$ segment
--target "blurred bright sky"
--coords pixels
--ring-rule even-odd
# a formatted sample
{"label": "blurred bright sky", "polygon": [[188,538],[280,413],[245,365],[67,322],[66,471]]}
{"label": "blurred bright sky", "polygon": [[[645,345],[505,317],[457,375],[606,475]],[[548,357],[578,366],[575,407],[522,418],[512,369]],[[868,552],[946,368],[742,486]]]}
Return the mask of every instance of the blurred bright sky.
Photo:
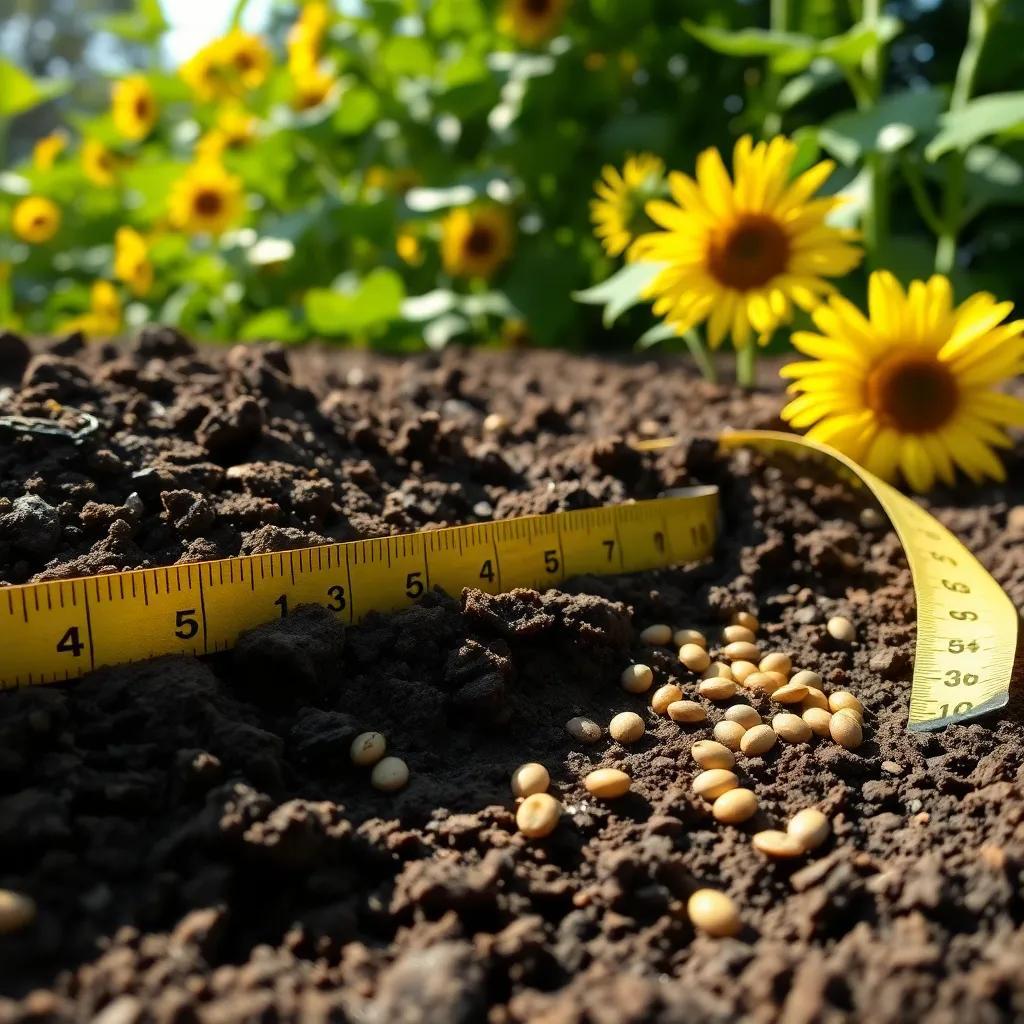
{"label": "blurred bright sky", "polygon": [[[200,47],[223,33],[228,25],[236,0],[164,0],[163,7],[167,21],[171,24],[171,29],[164,41],[165,50],[171,62],[177,64],[187,59]],[[243,27],[258,31],[266,25],[272,0],[250,0],[244,13],[242,21]]]}

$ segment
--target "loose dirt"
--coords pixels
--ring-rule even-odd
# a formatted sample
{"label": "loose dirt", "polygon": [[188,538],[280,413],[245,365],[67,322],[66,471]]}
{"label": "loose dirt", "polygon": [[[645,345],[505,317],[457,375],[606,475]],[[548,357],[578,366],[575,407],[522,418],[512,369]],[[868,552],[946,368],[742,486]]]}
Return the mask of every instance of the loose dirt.
{"label": "loose dirt", "polygon": [[[695,1021],[1003,1021],[1024,1017],[1024,797],[1021,792],[1024,727],[1011,711],[935,734],[906,733],[915,615],[908,571],[893,533],[846,486],[740,452],[723,461],[709,439],[726,426],[773,427],[783,398],[776,387],[752,396],[702,383],[677,360],[616,361],[546,353],[451,352],[397,362],[364,354],[253,348],[199,351],[172,331],[152,329],[125,348],[66,342],[34,355],[9,335],[0,346],[0,411],[82,426],[72,409],[94,414],[99,424],[80,444],[0,428],[0,582],[17,583],[284,548],[640,498],[697,481],[723,488],[723,538],[714,561],[670,571],[572,581],[560,592],[430,594],[418,607],[346,630],[316,607],[249,634],[234,653],[203,660],[169,658],[100,672],[73,685],[0,694],[0,886],[30,895],[39,907],[35,923],[0,943],[1,1021],[98,1019],[105,1024],[272,1021],[594,1024]],[[759,812],[740,826],[719,824],[693,789],[692,741],[709,737],[725,706],[706,701],[708,721],[684,726],[649,712],[649,696],[624,693],[618,678],[633,658],[696,700],[696,677],[667,649],[644,646],[638,632],[655,621],[717,635],[732,611],[750,608],[761,618],[760,641],[864,700],[866,742],[853,752],[822,738],[737,760],[741,784],[758,794]],[[1024,602],[1024,445],[1007,454],[1010,485],[935,494],[930,507],[984,560],[1020,607]],[[516,833],[509,777],[525,761],[545,764],[567,813],[550,838],[531,842]],[[768,862],[749,841],[813,803],[829,815],[835,834],[807,859]],[[412,773],[402,792],[380,793],[348,758],[353,737],[378,730]],[[705,886],[731,894],[745,923],[736,939],[696,935],[684,912],[689,895]],[[563,726],[576,715],[604,724],[624,709],[643,715],[647,733],[633,745],[573,740]],[[580,780],[596,766],[625,768],[634,778],[630,795],[607,804],[590,798]],[[673,433],[683,442],[659,454],[637,454],[625,441]],[[851,646],[830,639],[824,625],[833,614],[850,618],[860,639]]]}

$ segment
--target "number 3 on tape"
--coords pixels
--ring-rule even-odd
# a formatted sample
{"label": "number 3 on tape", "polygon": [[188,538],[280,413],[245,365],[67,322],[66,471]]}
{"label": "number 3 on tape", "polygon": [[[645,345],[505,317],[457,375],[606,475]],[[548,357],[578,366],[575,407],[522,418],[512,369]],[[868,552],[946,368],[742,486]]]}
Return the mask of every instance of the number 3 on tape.
{"label": "number 3 on tape", "polygon": [[982,715],[1007,705],[1018,639],[1018,613],[1003,589],[955,536],[919,505],[833,448],[794,435],[769,431],[741,431],[724,434],[720,442],[725,450],[747,445],[766,452],[783,451],[805,458],[816,453],[827,458],[868,487],[890,519],[905,550],[912,575],[918,612],[916,653],[908,725],[911,730],[929,730]]}

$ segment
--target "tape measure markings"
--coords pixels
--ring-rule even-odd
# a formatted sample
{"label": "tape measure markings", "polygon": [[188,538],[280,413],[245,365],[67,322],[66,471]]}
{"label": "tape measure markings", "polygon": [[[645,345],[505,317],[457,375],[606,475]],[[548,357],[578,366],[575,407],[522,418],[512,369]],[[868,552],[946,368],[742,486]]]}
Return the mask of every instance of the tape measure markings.
{"label": "tape measure markings", "polygon": [[278,552],[9,587],[0,608],[0,684],[10,686],[67,680],[104,665],[130,662],[166,653],[205,654],[228,649],[240,633],[306,603],[322,603],[348,623],[358,622],[373,610],[384,612],[407,606],[436,585],[456,595],[468,584],[495,594],[516,587],[545,588],[583,574],[643,570],[704,557],[712,550],[717,512],[717,489],[704,487],[679,496],[597,509],[585,509]]}
{"label": "tape measure markings", "polygon": [[751,446],[763,451],[786,450],[799,456],[822,455],[872,493],[887,514],[907,555],[917,603],[917,640],[908,726],[912,730],[930,729],[972,718],[1007,704],[1018,636],[1018,612],[998,583],[956,537],[920,505],[834,449],[793,435],[769,431],[738,431],[722,436],[722,447]]}

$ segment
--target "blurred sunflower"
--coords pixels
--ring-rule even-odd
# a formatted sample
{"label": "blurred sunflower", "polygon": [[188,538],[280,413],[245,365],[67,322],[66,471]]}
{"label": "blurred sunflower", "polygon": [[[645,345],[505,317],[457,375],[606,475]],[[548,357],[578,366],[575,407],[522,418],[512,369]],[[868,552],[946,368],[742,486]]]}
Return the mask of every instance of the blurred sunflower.
{"label": "blurred sunflower", "polygon": [[146,295],[152,287],[154,276],[153,266],[149,258],[149,249],[145,239],[139,232],[128,226],[119,227],[115,235],[114,274],[116,278],[128,285],[136,296],[141,297]]}
{"label": "blurred sunflower", "polygon": [[595,226],[595,233],[610,256],[620,256],[640,234],[652,230],[654,225],[644,212],[646,203],[664,193],[664,162],[654,154],[644,153],[627,158],[622,171],[610,165],[603,167],[601,179],[595,183],[595,191],[598,198],[591,201],[591,219]]}
{"label": "blurred sunflower", "polygon": [[499,20],[499,29],[526,46],[536,46],[554,36],[560,27],[568,5],[568,0],[505,0]]}
{"label": "blurred sunflower", "polygon": [[330,20],[330,11],[326,4],[317,2],[307,4],[303,7],[299,17],[289,30],[286,41],[289,69],[292,74],[309,68],[317,63],[324,36]]}
{"label": "blurred sunflower", "polygon": [[408,265],[413,267],[421,265],[424,261],[424,257],[418,236],[410,230],[401,230],[396,237],[395,249],[401,260]]}
{"label": "blurred sunflower", "polygon": [[117,156],[102,143],[95,139],[86,139],[82,147],[82,163],[85,176],[94,184],[105,187],[113,185],[116,180]]}
{"label": "blurred sunflower", "polygon": [[798,149],[794,143],[783,137],[755,144],[748,135],[736,142],[733,181],[716,149],[707,149],[698,156],[696,180],[675,171],[668,177],[673,203],[657,200],[647,203],[646,214],[665,230],[643,236],[635,243],[638,258],[668,264],[647,288],[647,298],[654,298],[654,311],[682,332],[707,319],[709,344],[716,347],[729,332],[737,349],[748,345],[753,331],[765,345],[778,326],[790,320],[794,304],[809,311],[835,289],[823,278],[843,275],[858,265],[862,257],[854,231],[829,227],[824,218],[842,201],[836,197],[812,198],[833,171],[834,163],[825,160],[791,180],[791,169]]}
{"label": "blurred sunflower", "polygon": [[115,82],[112,89],[112,114],[115,127],[122,136],[132,141],[140,141],[150,134],[156,121],[158,110],[153,90],[146,78],[140,75],[133,75]]}
{"label": "blurred sunflower", "polygon": [[201,49],[179,67],[180,76],[199,99],[208,102],[215,99],[230,95],[229,83],[224,73],[215,44],[211,44]]}
{"label": "blurred sunflower", "polygon": [[227,150],[234,150],[243,148],[255,138],[257,118],[238,105],[231,104],[226,106],[220,111],[215,126],[199,139],[196,145],[197,156],[201,159],[217,159]]}
{"label": "blurred sunflower", "polygon": [[48,170],[52,168],[57,158],[68,145],[68,138],[66,133],[62,131],[57,131],[38,139],[33,148],[33,163],[35,168],[39,170]]}
{"label": "blurred sunflower", "polygon": [[242,212],[242,180],[224,169],[217,161],[197,161],[172,185],[169,197],[169,219],[174,226],[189,233],[207,233],[218,236],[236,221]]}
{"label": "blurred sunflower", "polygon": [[869,280],[869,314],[867,318],[847,300],[835,294],[812,314],[820,334],[799,331],[792,337],[795,347],[813,360],[784,366],[782,376],[795,379],[789,390],[800,393],[783,411],[782,416],[796,429],[811,427],[807,436],[838,448],[882,478],[893,481],[898,472],[917,492],[929,490],[937,479],[952,485],[957,466],[976,483],[985,477],[1005,480],[1005,470],[992,449],[1011,446],[1004,427],[1024,425],[1024,402],[995,390],[1005,380],[1024,371],[1024,321],[1004,322],[1014,307],[1010,302],[999,303],[988,293],[977,293],[955,308],[949,280],[941,275],[911,283],[906,293],[892,273],[874,272]]}
{"label": "blurred sunflower", "polygon": [[86,313],[63,322],[59,329],[64,332],[81,331],[89,337],[109,337],[117,334],[121,327],[121,301],[116,289],[109,281],[98,280],[93,283],[90,292],[90,310]]}
{"label": "blurred sunflower", "polygon": [[330,95],[336,84],[336,77],[314,64],[293,74],[293,87],[292,104],[294,108],[300,111],[312,109],[324,103]]}
{"label": "blurred sunflower", "polygon": [[12,229],[17,237],[30,244],[42,244],[52,239],[61,226],[61,210],[51,199],[39,196],[30,196],[18,202],[13,211],[12,218]]}
{"label": "blurred sunflower", "polygon": [[244,91],[254,90],[265,82],[271,64],[271,54],[265,42],[258,36],[239,29],[232,29],[219,42],[219,53],[225,63],[231,70]]}
{"label": "blurred sunflower", "polygon": [[453,276],[489,278],[510,257],[513,241],[513,226],[506,210],[493,204],[474,208],[462,207],[452,210],[442,221],[441,255],[445,271]]}

